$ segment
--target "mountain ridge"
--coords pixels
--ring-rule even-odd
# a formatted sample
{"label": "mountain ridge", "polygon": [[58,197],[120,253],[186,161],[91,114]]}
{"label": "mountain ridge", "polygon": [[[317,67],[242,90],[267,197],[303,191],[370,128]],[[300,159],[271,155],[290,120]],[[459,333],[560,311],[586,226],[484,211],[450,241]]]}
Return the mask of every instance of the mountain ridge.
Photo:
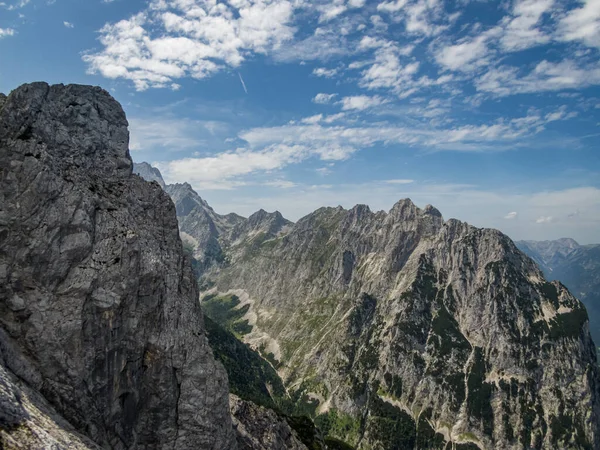
{"label": "mountain ridge", "polygon": [[585,309],[560,283],[547,283],[535,263],[519,250],[509,238],[497,230],[476,228],[455,219],[444,220],[440,212],[429,204],[423,210],[404,198],[387,211],[372,212],[365,204],[350,209],[322,207],[272,237],[246,238],[231,247],[221,238],[224,263],[207,266],[204,274],[210,294],[237,293],[248,313],[241,319],[251,328],[241,339],[276,361],[279,373],[293,397],[313,406],[308,412],[334,437],[339,437],[360,448],[442,448],[447,445],[483,448],[598,448],[598,367]]}
{"label": "mountain ridge", "polygon": [[600,244],[581,245],[571,238],[564,238],[559,240],[549,241],[517,241],[516,245],[538,263],[547,278],[557,279],[564,283],[585,304],[590,316],[590,326],[592,335],[596,344],[600,344]]}

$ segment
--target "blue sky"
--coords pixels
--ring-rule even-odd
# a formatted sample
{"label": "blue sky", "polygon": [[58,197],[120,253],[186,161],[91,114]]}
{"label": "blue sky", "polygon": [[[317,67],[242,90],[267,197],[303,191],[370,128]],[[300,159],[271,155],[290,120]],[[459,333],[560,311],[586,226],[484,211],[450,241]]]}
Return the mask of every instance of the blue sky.
{"label": "blue sky", "polygon": [[158,166],[168,183],[188,181],[218,212],[248,214],[258,209],[276,210],[293,220],[323,205],[350,207],[361,202],[386,211],[400,198],[409,197],[420,206],[432,203],[448,218],[455,217],[476,225],[499,228],[515,239],[550,239],[569,236],[583,243],[600,242],[600,0],[561,2],[554,0],[475,1],[409,0],[382,1],[232,0],[225,2],[188,0],[114,1],[88,0],[4,0],[0,5],[0,90],[5,93],[27,81],[97,84],[107,89],[122,103],[130,121],[132,158]]}

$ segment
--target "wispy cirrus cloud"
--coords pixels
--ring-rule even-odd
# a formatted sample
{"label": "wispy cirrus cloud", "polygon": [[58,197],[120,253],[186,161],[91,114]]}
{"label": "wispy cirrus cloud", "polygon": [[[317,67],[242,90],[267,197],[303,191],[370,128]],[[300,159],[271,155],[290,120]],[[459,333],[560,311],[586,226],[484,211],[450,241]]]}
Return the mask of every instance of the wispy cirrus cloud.
{"label": "wispy cirrus cloud", "polygon": [[583,88],[594,85],[600,84],[600,63],[582,64],[572,60],[564,60],[559,63],[542,60],[532,70],[524,74],[517,67],[509,66],[501,66],[491,69],[474,81],[477,90],[503,96],[526,93],[531,93]]}
{"label": "wispy cirrus cloud", "polygon": [[433,127],[429,124],[418,126],[404,126],[378,123],[370,126],[357,126],[350,123],[327,124],[320,115],[310,117],[298,124],[294,123],[275,127],[259,127],[243,131],[238,135],[251,146],[256,147],[278,143],[328,148],[359,149],[372,146],[377,143],[398,144],[433,150],[476,151],[476,152],[506,150],[507,144],[541,132],[547,124],[559,120],[567,120],[572,116],[564,107],[549,112],[533,111],[524,116],[510,119],[498,119],[492,123],[480,124],[466,124],[447,127]]}

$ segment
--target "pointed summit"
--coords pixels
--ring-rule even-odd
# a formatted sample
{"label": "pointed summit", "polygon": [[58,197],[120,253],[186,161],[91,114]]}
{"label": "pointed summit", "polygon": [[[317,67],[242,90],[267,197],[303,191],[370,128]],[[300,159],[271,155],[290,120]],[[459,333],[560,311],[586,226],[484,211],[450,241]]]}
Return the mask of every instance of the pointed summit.
{"label": "pointed summit", "polygon": [[164,189],[167,187],[160,171],[146,162],[142,162],[140,163],[133,163],[133,172],[148,181],[155,181]]}

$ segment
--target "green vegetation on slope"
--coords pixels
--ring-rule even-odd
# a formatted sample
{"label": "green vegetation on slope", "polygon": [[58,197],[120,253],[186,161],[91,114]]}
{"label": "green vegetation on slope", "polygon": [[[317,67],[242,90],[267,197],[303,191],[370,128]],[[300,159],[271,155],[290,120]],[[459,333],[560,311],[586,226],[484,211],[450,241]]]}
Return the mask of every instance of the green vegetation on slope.
{"label": "green vegetation on slope", "polygon": [[[303,403],[301,398],[290,399],[287,395],[283,382],[270,364],[255,351],[242,342],[231,332],[226,330],[207,315],[204,317],[206,334],[216,359],[224,365],[228,375],[230,392],[243,399],[264,407],[272,409],[290,425],[296,432],[301,441],[311,450],[324,450],[324,444],[322,440],[320,430],[316,428],[312,420],[303,414],[309,407]],[[327,443],[328,449],[353,450],[342,441],[336,442],[332,441],[331,445]],[[214,307],[212,311],[218,317],[227,320],[236,316]],[[240,303],[230,299],[229,304],[234,306]]]}
{"label": "green vegetation on slope", "polygon": [[215,322],[239,338],[240,337],[251,332],[252,326],[243,318],[248,311],[249,305],[238,308],[240,301],[238,297],[234,295],[229,295],[219,296],[215,294],[206,295],[202,300],[202,307],[206,316],[210,317]]}
{"label": "green vegetation on slope", "polygon": [[229,379],[230,392],[244,399],[265,407],[289,410],[287,395],[281,379],[271,365],[245,344],[237,339],[232,333],[222,328],[209,317],[205,315],[205,325],[207,337],[216,359],[224,365]]}
{"label": "green vegetation on slope", "polygon": [[314,423],[319,427],[328,438],[338,441],[342,440],[344,444],[348,442],[353,444],[357,443],[360,437],[360,420],[335,409],[331,409],[327,413],[317,416]]}

